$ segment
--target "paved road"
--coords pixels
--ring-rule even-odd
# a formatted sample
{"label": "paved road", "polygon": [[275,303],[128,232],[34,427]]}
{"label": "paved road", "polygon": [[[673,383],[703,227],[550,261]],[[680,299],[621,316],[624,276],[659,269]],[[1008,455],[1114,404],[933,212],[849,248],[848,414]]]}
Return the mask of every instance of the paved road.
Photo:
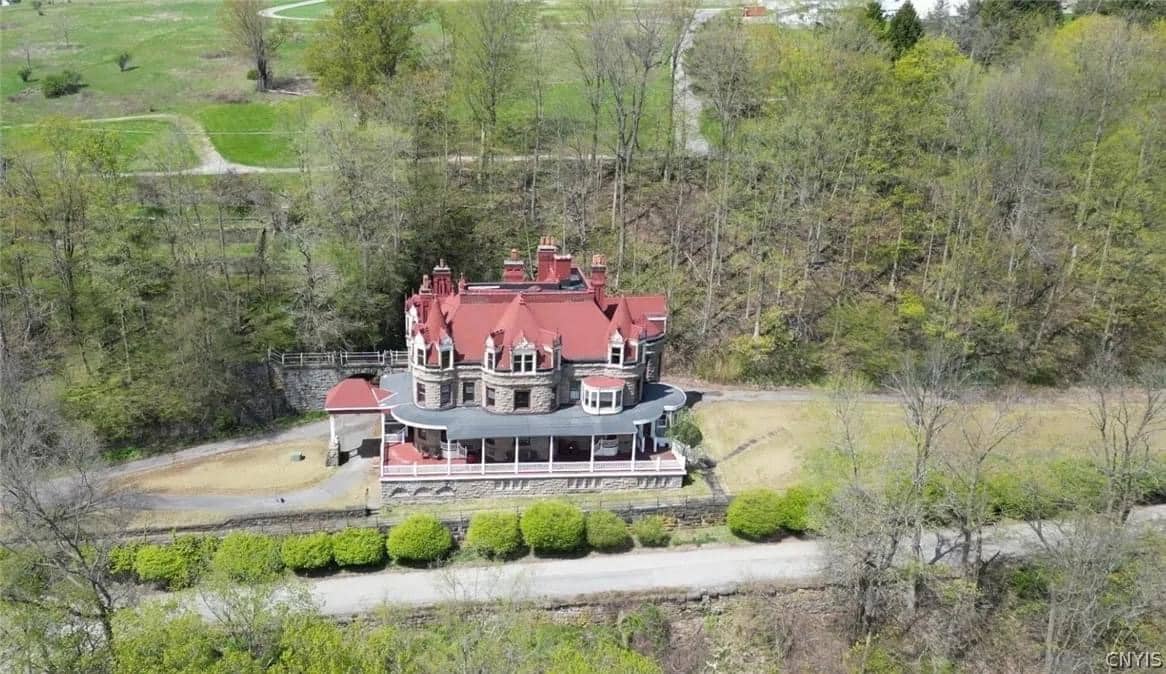
{"label": "paved road", "polygon": [[[807,585],[824,581],[825,545],[818,541],[789,539],[775,544],[707,547],[676,551],[639,551],[615,556],[593,555],[580,559],[527,561],[480,567],[459,567],[427,571],[390,571],[305,581],[325,615],[341,616],[372,612],[386,603],[420,606],[456,601],[569,599],[614,592],[636,592],[654,590],[685,591],[723,591],[755,582]],[[1032,550],[1036,539],[1026,524],[1008,524],[989,532],[984,550],[988,553],[1024,554]],[[1138,509],[1130,520],[1166,530],[1166,505]]]}
{"label": "paved road", "polygon": [[302,0],[297,2],[271,7],[260,11],[259,15],[267,18],[297,21],[314,21],[318,19],[311,17],[305,17],[283,16],[282,12],[292,9],[310,5],[321,4],[328,0]]}

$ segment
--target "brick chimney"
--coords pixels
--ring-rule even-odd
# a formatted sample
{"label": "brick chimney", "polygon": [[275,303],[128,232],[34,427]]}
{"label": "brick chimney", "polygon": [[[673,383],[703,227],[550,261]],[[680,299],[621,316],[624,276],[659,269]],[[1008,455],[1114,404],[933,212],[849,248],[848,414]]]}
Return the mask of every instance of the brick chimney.
{"label": "brick chimney", "polygon": [[593,292],[596,303],[603,309],[606,303],[605,291],[606,281],[606,263],[604,255],[596,254],[592,256],[590,271],[590,285]]}
{"label": "brick chimney", "polygon": [[554,259],[554,275],[556,281],[561,281],[570,276],[573,259],[572,255],[568,254],[555,254]]}
{"label": "brick chimney", "polygon": [[542,236],[537,251],[537,273],[535,279],[540,282],[551,281],[556,281],[554,260],[558,249],[554,238],[549,236]]}
{"label": "brick chimney", "polygon": [[419,322],[424,323],[427,316],[433,296],[433,290],[431,284],[430,275],[423,275],[420,287],[418,291],[419,299],[417,303],[419,317]]}
{"label": "brick chimney", "polygon": [[451,271],[442,258],[432,271],[432,281],[434,294],[438,297],[443,297],[451,295],[453,291]]}
{"label": "brick chimney", "polygon": [[520,283],[526,280],[525,268],[524,261],[520,258],[518,250],[515,248],[510,250],[510,257],[504,261],[504,267],[502,280],[506,283]]}

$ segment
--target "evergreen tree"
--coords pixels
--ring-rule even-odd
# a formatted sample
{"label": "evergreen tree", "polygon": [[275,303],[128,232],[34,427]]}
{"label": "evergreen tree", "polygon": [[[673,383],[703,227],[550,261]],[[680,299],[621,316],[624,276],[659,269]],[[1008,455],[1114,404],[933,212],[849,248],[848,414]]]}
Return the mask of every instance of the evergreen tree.
{"label": "evergreen tree", "polygon": [[893,57],[897,58],[910,49],[924,34],[923,26],[912,4],[908,1],[903,4],[895,14],[888,25],[887,38],[891,46]]}

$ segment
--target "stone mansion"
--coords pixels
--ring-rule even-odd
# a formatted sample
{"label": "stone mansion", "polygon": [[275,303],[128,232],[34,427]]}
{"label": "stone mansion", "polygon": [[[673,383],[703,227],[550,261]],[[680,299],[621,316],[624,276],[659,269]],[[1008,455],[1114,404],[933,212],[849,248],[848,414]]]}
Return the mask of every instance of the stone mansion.
{"label": "stone mansion", "polygon": [[326,408],[331,412],[379,411],[383,418],[380,471],[384,502],[425,498],[679,487],[686,473],[685,457],[673,447],[667,433],[673,413],[685,406],[685,392],[659,381],[668,322],[666,299],[660,295],[608,296],[605,259],[595,254],[586,273],[574,264],[572,256],[560,253],[553,238],[543,237],[537,250],[537,268],[530,271],[514,249],[504,263],[500,282],[455,282],[450,268],[440,261],[405,304],[407,371],[382,375],[379,384],[347,379],[329,393]]}

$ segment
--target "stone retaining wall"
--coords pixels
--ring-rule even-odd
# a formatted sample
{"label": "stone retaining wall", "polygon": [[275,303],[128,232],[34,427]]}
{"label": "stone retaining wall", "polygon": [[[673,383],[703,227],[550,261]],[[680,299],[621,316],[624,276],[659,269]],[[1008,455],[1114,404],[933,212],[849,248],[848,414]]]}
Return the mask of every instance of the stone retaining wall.
{"label": "stone retaining wall", "polygon": [[299,412],[323,409],[325,396],[328,390],[346,378],[357,376],[378,377],[388,373],[375,366],[366,366],[304,367],[282,366],[275,364],[269,364],[275,388],[280,391],[289,406]]}
{"label": "stone retaining wall", "polygon": [[[386,531],[404,518],[390,514],[386,516],[366,508],[350,508],[341,510],[261,513],[249,516],[232,518],[220,523],[201,525],[185,525],[174,527],[149,527],[126,532],[123,538],[156,541],[165,541],[177,534],[207,534],[222,535],[237,530],[260,531],[277,535],[339,530],[349,526],[378,528]],[[584,510],[611,510],[630,523],[647,516],[658,515],[664,517],[669,526],[705,526],[723,524],[729,499],[714,497],[684,498],[679,502],[643,503],[616,502],[591,507],[582,505]],[[461,542],[468,527],[472,513],[441,515],[441,520],[453,533],[456,540]],[[515,502],[515,510],[519,511],[529,503]]]}

